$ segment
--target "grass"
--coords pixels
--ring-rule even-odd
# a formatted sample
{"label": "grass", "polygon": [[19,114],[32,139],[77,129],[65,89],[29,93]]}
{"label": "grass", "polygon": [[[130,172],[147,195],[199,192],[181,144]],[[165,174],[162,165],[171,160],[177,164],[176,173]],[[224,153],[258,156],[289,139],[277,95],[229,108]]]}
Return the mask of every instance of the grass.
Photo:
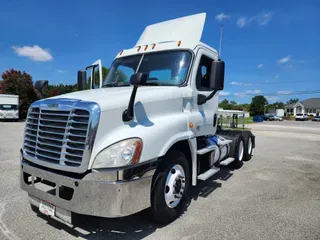
{"label": "grass", "polygon": [[245,124],[254,123],[253,121],[253,117],[246,117],[245,120]]}

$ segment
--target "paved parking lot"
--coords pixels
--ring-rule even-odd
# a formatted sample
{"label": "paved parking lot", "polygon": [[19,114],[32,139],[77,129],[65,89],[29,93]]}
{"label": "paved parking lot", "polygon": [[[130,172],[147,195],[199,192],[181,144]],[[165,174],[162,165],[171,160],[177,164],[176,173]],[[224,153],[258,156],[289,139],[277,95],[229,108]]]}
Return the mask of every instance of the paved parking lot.
{"label": "paved parking lot", "polygon": [[0,123],[0,239],[24,239],[122,239],[198,239],[243,239],[247,240],[266,239],[298,239],[320,240],[320,123],[302,122],[275,122],[250,125],[256,137],[256,147],[252,160],[245,163],[241,169],[233,171],[224,168],[220,174],[193,190],[193,197],[189,207],[179,219],[167,226],[154,225],[149,219],[147,210],[132,216],[120,219],[105,219],[94,217],[81,216],[78,220],[77,226],[71,227],[67,225],[36,214],[29,207],[26,193],[19,189],[19,150],[22,143],[24,123]]}

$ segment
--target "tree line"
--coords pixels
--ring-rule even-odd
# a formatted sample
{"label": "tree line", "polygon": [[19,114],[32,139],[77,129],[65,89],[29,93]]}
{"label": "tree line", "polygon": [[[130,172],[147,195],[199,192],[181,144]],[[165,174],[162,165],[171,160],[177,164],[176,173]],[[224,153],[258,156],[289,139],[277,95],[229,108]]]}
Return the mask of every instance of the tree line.
{"label": "tree line", "polygon": [[265,96],[261,95],[257,95],[252,98],[251,103],[238,104],[234,101],[230,101],[230,102],[226,99],[222,100],[219,104],[219,107],[224,109],[227,110],[239,110],[249,112],[251,116],[264,115],[264,114],[270,112],[268,111],[279,109],[283,109],[286,104],[289,104],[294,103],[300,101],[298,100],[300,99],[296,98],[291,99],[285,103],[280,101],[279,101],[272,103],[268,103],[268,102]]}
{"label": "tree line", "polygon": [[[31,75],[23,71],[12,69],[10,69],[2,73],[0,83],[0,94],[10,94],[19,95],[19,110],[20,118],[25,118],[29,107],[36,100],[40,99],[40,95],[35,88]],[[220,102],[219,107],[228,110],[238,110],[250,112],[252,116],[258,115],[262,115],[268,112],[273,109],[284,108],[285,103],[281,102],[277,102],[270,104],[264,96],[259,95],[252,98],[251,103],[238,104],[234,101],[230,101],[230,102],[226,99]],[[43,92],[43,97],[46,98],[68,93],[77,91],[77,84],[72,84],[66,85],[62,84],[56,85],[49,84],[49,86]],[[126,76],[121,72],[117,72],[117,76],[116,76],[119,81],[126,81]],[[106,67],[102,67],[102,75],[103,79],[105,79],[109,71]],[[97,80],[99,79],[98,70],[95,73],[95,85],[98,84]],[[294,98],[289,100],[286,104],[297,102],[299,99]],[[87,83],[87,87],[89,88],[90,80],[89,76]]]}

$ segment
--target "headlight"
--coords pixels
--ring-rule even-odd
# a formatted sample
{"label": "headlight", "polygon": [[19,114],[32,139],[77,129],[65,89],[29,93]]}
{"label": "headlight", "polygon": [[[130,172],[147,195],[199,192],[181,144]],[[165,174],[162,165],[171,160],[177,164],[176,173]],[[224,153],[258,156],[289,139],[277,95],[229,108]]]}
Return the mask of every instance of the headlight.
{"label": "headlight", "polygon": [[114,144],[101,151],[96,157],[93,163],[92,168],[106,168],[119,167],[137,163],[139,160],[142,149],[142,140],[138,138],[131,138],[133,139],[128,139]]}

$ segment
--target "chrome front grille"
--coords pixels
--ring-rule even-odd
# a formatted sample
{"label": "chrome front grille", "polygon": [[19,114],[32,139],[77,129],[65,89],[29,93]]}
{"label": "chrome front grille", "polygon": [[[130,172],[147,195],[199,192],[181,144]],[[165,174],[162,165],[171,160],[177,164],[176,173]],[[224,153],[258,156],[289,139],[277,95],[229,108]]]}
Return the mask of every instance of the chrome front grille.
{"label": "chrome front grille", "polygon": [[[67,166],[69,170],[87,166],[83,166],[83,159],[89,161],[89,154],[92,147],[89,143],[92,142],[92,138],[97,127],[97,120],[93,124],[91,114],[95,107],[81,109],[74,107],[64,107],[56,109],[42,108],[41,105],[37,106],[30,106],[26,122],[25,135],[23,147],[26,159],[37,163],[43,165],[64,170],[63,169]],[[81,171],[75,170],[76,173]]]}

